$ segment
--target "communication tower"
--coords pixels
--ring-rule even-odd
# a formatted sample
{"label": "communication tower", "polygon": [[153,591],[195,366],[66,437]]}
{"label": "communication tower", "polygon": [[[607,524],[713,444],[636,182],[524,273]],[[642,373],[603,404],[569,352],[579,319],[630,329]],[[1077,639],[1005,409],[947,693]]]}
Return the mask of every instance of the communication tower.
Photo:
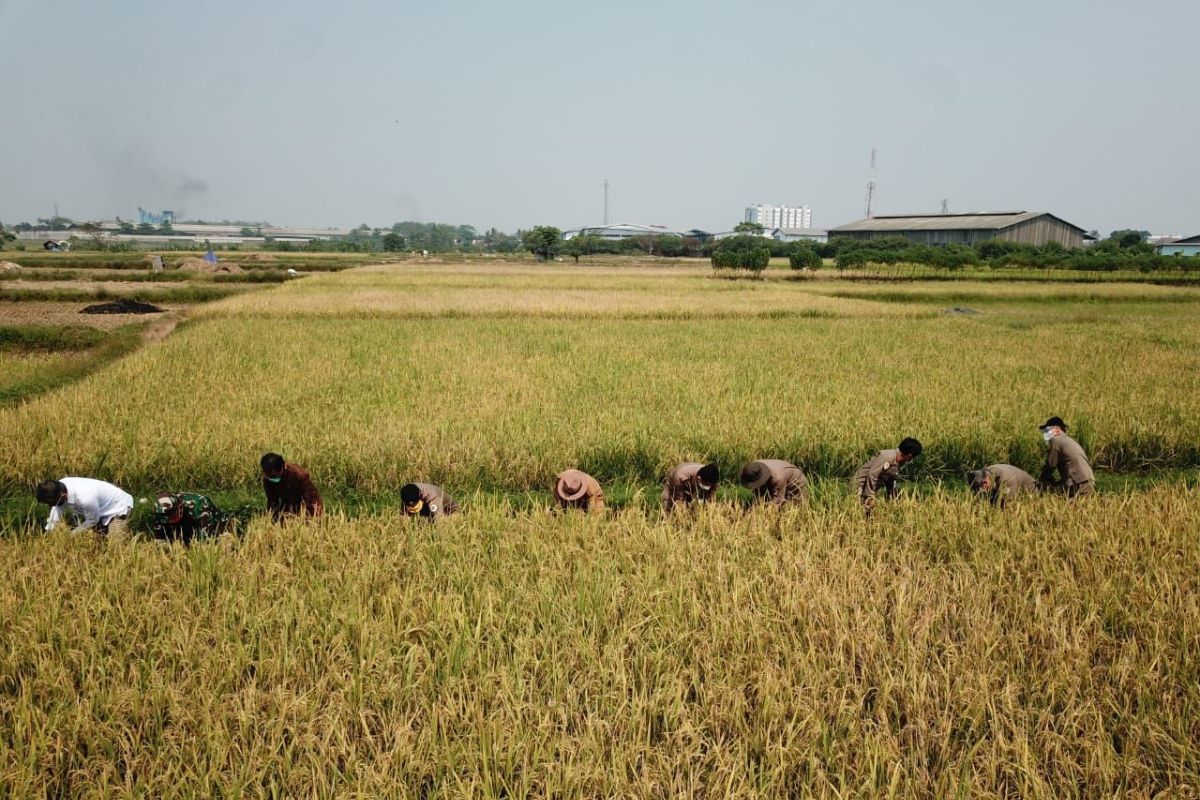
{"label": "communication tower", "polygon": [[865,216],[871,219],[874,215],[874,211],[876,191],[876,149],[872,147],[870,161],[870,177],[867,186],[865,209]]}

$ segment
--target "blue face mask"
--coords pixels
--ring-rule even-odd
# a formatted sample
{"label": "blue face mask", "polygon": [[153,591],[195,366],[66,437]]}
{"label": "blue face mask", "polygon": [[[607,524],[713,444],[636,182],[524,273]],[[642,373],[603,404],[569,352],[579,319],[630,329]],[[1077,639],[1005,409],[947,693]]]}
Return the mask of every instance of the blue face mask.
{"label": "blue face mask", "polygon": [[266,476],[266,480],[274,484],[279,484],[282,480],[282,476]]}

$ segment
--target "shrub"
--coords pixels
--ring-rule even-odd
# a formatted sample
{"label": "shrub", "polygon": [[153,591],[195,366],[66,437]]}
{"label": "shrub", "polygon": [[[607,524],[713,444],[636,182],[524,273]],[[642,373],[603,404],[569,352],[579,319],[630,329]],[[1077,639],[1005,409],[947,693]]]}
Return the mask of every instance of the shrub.
{"label": "shrub", "polygon": [[822,259],[811,244],[807,242],[796,242],[793,246],[788,254],[789,261],[791,269],[817,269],[821,267],[823,263]]}

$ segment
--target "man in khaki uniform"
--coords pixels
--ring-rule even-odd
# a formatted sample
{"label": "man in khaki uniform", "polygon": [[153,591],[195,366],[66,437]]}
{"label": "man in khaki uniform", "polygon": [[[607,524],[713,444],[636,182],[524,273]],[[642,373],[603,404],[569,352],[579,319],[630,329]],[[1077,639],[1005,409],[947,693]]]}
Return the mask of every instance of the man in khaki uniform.
{"label": "man in khaki uniform", "polygon": [[[1091,495],[1094,491],[1095,477],[1086,453],[1078,443],[1066,434],[1068,426],[1060,417],[1054,416],[1047,420],[1045,424],[1039,428],[1048,447],[1046,459],[1039,481],[1040,485],[1066,494],[1068,498]],[[1059,475],[1059,480],[1053,480],[1056,470]]]}
{"label": "man in khaki uniform", "polygon": [[556,477],[553,489],[554,498],[561,509],[581,509],[589,513],[601,513],[605,510],[604,494],[598,481],[587,473],[576,469],[570,469],[561,473]]}
{"label": "man in khaki uniform", "polygon": [[752,491],[757,499],[779,506],[791,501],[808,503],[808,483],[805,473],[798,467],[787,461],[775,459],[763,459],[748,463],[743,468],[740,475],[741,484]]}
{"label": "man in khaki uniform", "polygon": [[407,516],[419,516],[431,519],[437,519],[443,516],[456,513],[458,509],[456,502],[441,487],[426,483],[408,483],[401,488],[402,511]]}
{"label": "man in khaki uniform", "polygon": [[896,449],[884,450],[859,468],[851,480],[851,490],[856,493],[865,513],[869,518],[874,510],[877,489],[883,488],[888,498],[894,498],[897,492],[896,484],[901,466],[919,456],[923,449],[921,443],[915,439],[910,437],[904,439]]}
{"label": "man in khaki uniform", "polygon": [[707,502],[714,499],[720,472],[715,464],[702,464],[694,462],[685,462],[674,468],[668,475],[665,482],[662,498],[664,510],[668,512],[672,511],[676,504],[686,504]]}
{"label": "man in khaki uniform", "polygon": [[976,494],[986,495],[991,503],[1003,507],[1007,500],[1020,494],[1037,492],[1037,485],[1032,476],[1024,470],[1009,464],[993,464],[980,470],[968,472],[967,478],[970,488]]}

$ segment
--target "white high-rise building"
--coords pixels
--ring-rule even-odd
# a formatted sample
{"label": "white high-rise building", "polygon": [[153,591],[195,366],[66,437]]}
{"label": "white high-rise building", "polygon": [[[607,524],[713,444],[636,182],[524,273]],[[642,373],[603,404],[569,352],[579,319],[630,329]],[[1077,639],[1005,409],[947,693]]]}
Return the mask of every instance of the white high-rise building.
{"label": "white high-rise building", "polygon": [[806,229],[812,227],[812,209],[807,206],[792,207],[764,204],[747,207],[745,213],[745,221],[759,223],[768,231],[776,228],[785,229]]}

